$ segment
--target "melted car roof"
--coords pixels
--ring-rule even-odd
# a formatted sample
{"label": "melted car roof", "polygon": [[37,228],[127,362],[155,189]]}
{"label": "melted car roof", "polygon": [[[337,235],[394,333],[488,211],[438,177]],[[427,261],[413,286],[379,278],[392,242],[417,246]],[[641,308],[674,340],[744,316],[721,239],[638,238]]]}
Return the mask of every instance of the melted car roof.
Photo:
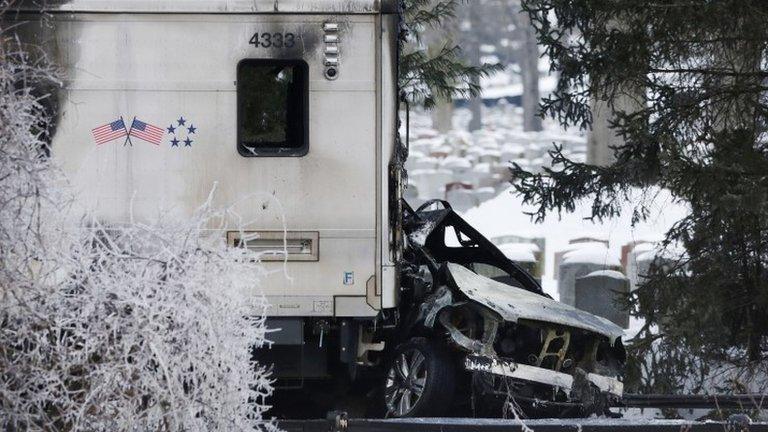
{"label": "melted car roof", "polygon": [[623,334],[623,329],[606,319],[575,308],[571,306],[520,288],[513,287],[476,274],[465,267],[454,263],[448,263],[447,267],[458,289],[472,300],[481,304],[491,309],[500,315],[506,321],[516,322],[520,319],[553,323],[594,332],[609,337],[612,343]]}

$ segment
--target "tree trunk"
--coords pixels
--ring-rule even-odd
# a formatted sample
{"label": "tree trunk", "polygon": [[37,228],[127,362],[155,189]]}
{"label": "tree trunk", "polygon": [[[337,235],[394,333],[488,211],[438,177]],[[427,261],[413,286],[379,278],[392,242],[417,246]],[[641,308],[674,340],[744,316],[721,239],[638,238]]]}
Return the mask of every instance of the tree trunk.
{"label": "tree trunk", "polygon": [[482,128],[482,99],[478,96],[470,99],[469,105],[472,116],[468,127],[469,131],[474,131],[478,130]]}
{"label": "tree trunk", "polygon": [[[587,163],[600,166],[610,166],[616,161],[614,148],[624,145],[624,140],[611,125],[611,122],[617,119],[617,113],[624,113],[629,114],[638,112],[645,107],[645,88],[628,81],[626,85],[622,85],[612,94],[608,94],[599,88],[593,92],[590,107],[592,114],[592,124],[588,135],[587,152]],[[609,22],[608,27],[620,31],[624,30],[620,22]],[[599,82],[599,77],[591,77],[595,82]]]}
{"label": "tree trunk", "polygon": [[448,133],[452,128],[453,105],[451,101],[439,101],[433,110],[432,115],[432,125],[434,129],[441,133]]}
{"label": "tree trunk", "polygon": [[523,127],[524,131],[532,131],[537,132],[542,130],[542,120],[539,114],[539,103],[540,99],[539,86],[539,73],[538,68],[539,54],[535,31],[531,25],[527,14],[521,13],[520,10],[515,10],[515,19],[522,42],[519,56],[523,88],[522,100],[523,114]]}
{"label": "tree trunk", "polygon": [[[479,33],[475,30],[481,25],[478,14],[477,7],[470,4],[468,7],[470,28],[467,33],[468,39],[467,47],[468,62],[472,65],[481,65]],[[469,106],[472,116],[469,125],[469,131],[474,131],[482,128],[482,99],[479,95],[478,97],[472,97],[469,102]],[[474,78],[474,84],[479,85],[479,78]]]}
{"label": "tree trunk", "polygon": [[[444,20],[439,29],[431,29],[424,34],[423,39],[427,46],[429,54],[433,56],[437,55],[446,43],[447,40],[451,40],[459,31],[459,20],[454,18]],[[444,134],[453,129],[452,122],[454,108],[452,100],[437,99],[436,104],[431,113],[432,127],[439,132]]]}

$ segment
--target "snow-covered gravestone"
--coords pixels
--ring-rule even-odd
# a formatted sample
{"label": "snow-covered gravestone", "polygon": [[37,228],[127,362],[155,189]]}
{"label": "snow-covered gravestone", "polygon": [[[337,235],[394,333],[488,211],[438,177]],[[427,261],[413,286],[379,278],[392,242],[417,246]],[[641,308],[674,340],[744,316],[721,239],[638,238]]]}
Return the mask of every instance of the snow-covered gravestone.
{"label": "snow-covered gravestone", "polygon": [[491,148],[485,148],[479,155],[479,162],[484,163],[488,163],[492,165],[500,163],[501,157],[501,153],[499,150]]}
{"label": "snow-covered gravestone", "polygon": [[664,249],[660,247],[658,243],[645,243],[637,245],[628,255],[627,262],[627,275],[630,285],[630,291],[633,291],[641,287],[649,279],[652,266],[657,266],[664,270],[679,264],[681,258],[683,258],[685,251],[679,248],[671,247]]}
{"label": "snow-covered gravestone", "polygon": [[445,198],[451,205],[453,209],[459,212],[463,212],[473,207],[477,206],[479,202],[472,189],[454,188],[447,191]]}
{"label": "snow-covered gravestone", "polygon": [[421,139],[417,140],[412,140],[410,143],[410,149],[409,154],[411,151],[419,153],[423,155],[428,155],[434,145],[433,140],[428,140]]}
{"label": "snow-covered gravestone", "polygon": [[531,141],[525,149],[525,158],[530,161],[535,160],[533,159],[539,158],[545,153],[547,146],[542,147],[536,141]]}
{"label": "snow-covered gravestone", "polygon": [[633,291],[639,287],[643,282],[650,269],[650,267],[656,257],[655,246],[651,243],[642,243],[635,246],[628,254],[626,266],[627,276],[629,280],[630,290]]}
{"label": "snow-covered gravestone", "polygon": [[499,246],[499,249],[506,257],[515,262],[522,267],[538,280],[541,281],[541,275],[537,270],[537,263],[538,265],[536,254],[539,250],[539,246],[534,243],[506,243]]}
{"label": "snow-covered gravestone", "polygon": [[494,173],[490,164],[481,162],[482,163],[477,163],[474,167],[474,174],[477,179],[477,183],[478,187],[493,187],[498,181]]}
{"label": "snow-covered gravestone", "polygon": [[624,306],[624,302],[629,292],[629,280],[621,272],[614,270],[602,270],[593,272],[585,276],[577,278],[575,282],[575,307],[607,319],[624,328],[629,328],[629,312]]}
{"label": "snow-covered gravestone", "polygon": [[491,170],[492,175],[497,181],[501,181],[507,183],[512,180],[512,177],[510,169],[510,165],[508,161],[502,161],[504,162],[492,165]]}
{"label": "snow-covered gravestone", "polygon": [[444,169],[431,170],[422,169],[415,170],[409,174],[410,181],[416,186],[420,198],[425,199],[434,199],[442,196],[446,184],[452,182],[452,172]]}
{"label": "snow-covered gravestone", "polygon": [[473,191],[474,195],[479,203],[485,202],[485,201],[489,200],[494,197],[497,193],[495,189],[491,187],[481,187],[483,188],[478,188]]}
{"label": "snow-covered gravestone", "polygon": [[509,144],[502,147],[501,156],[501,160],[502,164],[509,162],[509,161],[524,158],[525,154],[525,149],[522,145],[514,144]]}
{"label": "snow-covered gravestone", "polygon": [[621,268],[619,257],[612,253],[604,243],[598,242],[590,242],[586,243],[578,243],[571,245],[574,248],[564,254],[558,268],[558,288],[561,302],[574,306],[576,305],[576,296],[575,287],[577,278],[585,276],[595,271],[608,270],[618,270]]}
{"label": "snow-covered gravestone", "polygon": [[477,186],[475,183],[473,183],[474,178],[472,174],[472,165],[468,160],[457,156],[449,156],[442,162],[442,168],[452,171],[453,179],[456,182],[468,183]]}

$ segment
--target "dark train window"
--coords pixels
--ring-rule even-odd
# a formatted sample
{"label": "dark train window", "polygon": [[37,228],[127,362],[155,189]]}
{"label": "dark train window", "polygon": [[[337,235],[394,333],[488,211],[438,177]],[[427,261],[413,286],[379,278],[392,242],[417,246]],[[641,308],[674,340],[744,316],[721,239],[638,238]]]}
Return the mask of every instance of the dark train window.
{"label": "dark train window", "polygon": [[301,60],[257,59],[246,59],[239,63],[237,69],[237,126],[238,152],[243,156],[249,157],[268,156],[302,156],[308,153],[308,64]]}

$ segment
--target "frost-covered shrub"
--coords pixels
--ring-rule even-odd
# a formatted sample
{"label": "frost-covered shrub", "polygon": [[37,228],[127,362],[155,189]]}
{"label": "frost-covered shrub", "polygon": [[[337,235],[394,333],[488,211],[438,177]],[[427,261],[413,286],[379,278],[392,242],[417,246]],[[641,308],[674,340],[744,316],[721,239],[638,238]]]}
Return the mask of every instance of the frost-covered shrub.
{"label": "frost-covered shrub", "polygon": [[31,63],[28,57],[8,38],[0,40],[0,429],[7,430],[122,431],[231,431],[275,428],[271,423],[263,422],[264,398],[272,391],[267,372],[252,361],[251,350],[264,341],[263,298],[251,295],[263,274],[256,256],[242,248],[228,248],[221,233],[207,234],[226,215],[205,204],[188,221],[165,220],[152,224],[135,223],[107,227],[76,211],[64,179],[44,155],[45,120],[39,94],[32,91],[33,84],[52,79],[51,70]]}

